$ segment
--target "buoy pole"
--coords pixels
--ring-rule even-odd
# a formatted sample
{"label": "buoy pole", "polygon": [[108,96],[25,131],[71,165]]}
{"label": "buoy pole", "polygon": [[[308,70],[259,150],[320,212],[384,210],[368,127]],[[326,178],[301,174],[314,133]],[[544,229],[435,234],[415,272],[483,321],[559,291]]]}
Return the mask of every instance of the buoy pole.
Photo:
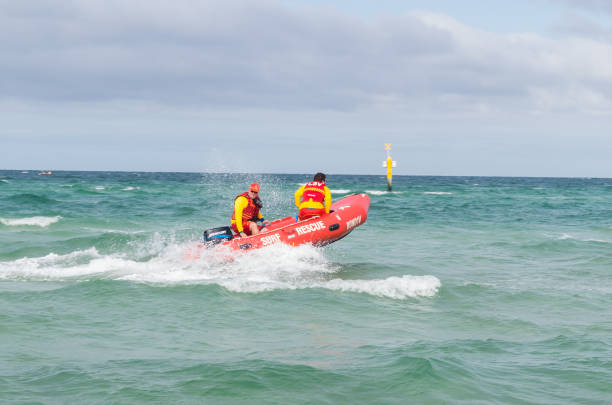
{"label": "buoy pole", "polygon": [[383,167],[386,167],[387,171],[387,179],[388,191],[392,191],[392,167],[396,167],[396,162],[392,160],[391,155],[390,157],[391,144],[385,144],[385,149],[387,153],[387,158],[385,162],[383,162]]}

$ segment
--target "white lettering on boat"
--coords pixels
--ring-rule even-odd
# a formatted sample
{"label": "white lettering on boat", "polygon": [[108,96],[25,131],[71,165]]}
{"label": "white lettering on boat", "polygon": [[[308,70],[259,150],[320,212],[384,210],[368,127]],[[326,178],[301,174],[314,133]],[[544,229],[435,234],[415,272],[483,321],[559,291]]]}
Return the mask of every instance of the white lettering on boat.
{"label": "white lettering on boat", "polygon": [[304,234],[316,231],[323,229],[325,229],[325,225],[322,220],[317,222],[297,227],[295,229],[299,235],[304,235]]}
{"label": "white lettering on boat", "polygon": [[273,244],[280,242],[280,236],[279,233],[264,237],[261,239],[264,246],[270,245]]}
{"label": "white lettering on boat", "polygon": [[361,216],[359,216],[347,221],[347,230],[349,230],[353,228],[361,223]]}

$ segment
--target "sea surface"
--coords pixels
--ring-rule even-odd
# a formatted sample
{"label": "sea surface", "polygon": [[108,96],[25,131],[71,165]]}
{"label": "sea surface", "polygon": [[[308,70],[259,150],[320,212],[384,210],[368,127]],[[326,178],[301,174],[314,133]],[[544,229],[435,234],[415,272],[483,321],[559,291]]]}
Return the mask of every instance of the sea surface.
{"label": "sea surface", "polygon": [[103,172],[58,172],[44,177],[33,171],[0,171],[0,404],[411,404],[612,404],[612,179],[453,177],[394,176],[393,191],[388,193],[384,176],[327,175],[334,201],[353,193],[369,193],[372,202],[367,222],[340,241],[324,248],[275,246],[237,256],[233,261],[207,253],[197,260],[185,260],[185,253],[201,239],[202,230],[229,223],[234,197],[255,181],[260,182],[264,217],[274,219],[296,214],[292,193],[312,175]]}

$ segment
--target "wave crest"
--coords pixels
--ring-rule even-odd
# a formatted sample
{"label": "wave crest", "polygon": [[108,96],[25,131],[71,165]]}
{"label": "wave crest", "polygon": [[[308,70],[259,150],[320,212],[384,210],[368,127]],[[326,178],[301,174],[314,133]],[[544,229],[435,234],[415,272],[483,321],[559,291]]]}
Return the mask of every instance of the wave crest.
{"label": "wave crest", "polygon": [[14,219],[0,218],[0,223],[7,226],[31,226],[46,227],[50,225],[59,221],[63,217],[57,216],[50,217],[40,216],[36,216],[34,217],[30,217]]}
{"label": "wave crest", "polygon": [[151,258],[145,261],[134,260],[123,255],[102,255],[94,248],[83,251],[77,251],[64,255],[51,254],[37,258],[24,258],[9,262],[0,262],[0,279],[86,281],[97,278],[163,285],[207,285],[216,284],[232,292],[245,293],[257,293],[278,290],[324,289],[334,291],[362,293],[380,297],[403,299],[410,297],[429,297],[436,294],[441,283],[435,276],[415,276],[407,275],[382,279],[362,280],[330,279],[342,266],[328,262],[323,250],[308,245],[296,247],[277,245],[255,251],[232,256],[217,250],[204,251],[198,260],[185,260],[185,253],[190,244],[167,245]]}
{"label": "wave crest", "polygon": [[325,283],[322,287],[336,290],[352,292],[365,293],[372,295],[397,299],[404,299],[410,297],[430,297],[436,294],[441,285],[440,280],[432,275],[419,276],[405,275],[401,277],[394,276],[383,280],[347,280],[335,279]]}

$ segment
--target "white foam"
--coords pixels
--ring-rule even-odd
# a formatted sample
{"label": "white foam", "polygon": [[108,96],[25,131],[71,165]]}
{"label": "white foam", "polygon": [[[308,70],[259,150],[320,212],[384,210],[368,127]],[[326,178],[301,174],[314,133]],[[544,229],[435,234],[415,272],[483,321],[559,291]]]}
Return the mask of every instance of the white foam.
{"label": "white foam", "polygon": [[95,189],[98,190],[103,190],[106,188],[103,186],[96,186]]}
{"label": "white foam", "polygon": [[38,216],[34,216],[36,217],[31,217],[15,219],[0,218],[0,223],[1,223],[7,226],[33,226],[46,227],[50,225],[59,221],[63,217],[57,216],[52,217]]}
{"label": "white foam", "polygon": [[392,277],[382,280],[347,280],[335,279],[321,285],[321,287],[335,290],[362,293],[366,293],[372,295],[397,299],[403,299],[409,297],[417,297],[421,296],[428,297],[434,296],[437,292],[441,284],[439,279],[431,275],[419,276],[405,275],[401,277]]}
{"label": "white foam", "polygon": [[564,232],[561,236],[551,237],[558,240],[573,240],[581,242],[588,242],[607,243],[612,243],[611,241],[602,239],[592,238],[582,238],[578,237],[565,233]]}
{"label": "white foam", "polygon": [[1,181],[7,183],[8,183],[10,182],[6,179],[2,179]]}
{"label": "white foam", "polygon": [[83,251],[77,251],[64,255],[60,255],[53,253],[47,255],[43,257],[33,258],[23,258],[8,262],[0,262],[0,279],[41,279],[46,280],[63,279],[85,274],[92,274],[93,266],[93,259],[102,258],[94,247]]}
{"label": "white foam", "polygon": [[295,247],[277,245],[251,252],[234,255],[230,261],[226,252],[215,250],[203,250],[198,260],[185,259],[185,253],[196,244],[169,244],[155,239],[148,244],[149,251],[140,253],[145,254],[157,251],[152,259],[141,261],[121,255],[101,255],[94,247],[84,251],[77,251],[64,255],[51,254],[37,258],[24,258],[9,262],[0,262],[0,279],[17,280],[69,280],[78,281],[98,278],[164,285],[189,284],[216,284],[234,292],[243,293],[257,293],[275,290],[322,289],[333,291],[360,293],[395,299],[435,295],[441,283],[436,277],[404,275],[400,277],[390,277],[385,279],[359,280],[330,279],[339,268],[326,259],[323,250],[308,245]]}
{"label": "white foam", "polygon": [[422,194],[437,195],[450,195],[454,193],[450,192],[425,192]]}
{"label": "white foam", "polygon": [[333,194],[346,194],[350,192],[352,190],[346,189],[340,189],[336,190],[331,190],[329,191]]}
{"label": "white foam", "polygon": [[396,194],[402,194],[405,192],[403,191],[391,191],[373,190],[366,190],[365,193],[372,195],[377,195]]}
{"label": "white foam", "polygon": [[256,292],[291,286],[296,280],[312,278],[313,274],[321,278],[322,274],[335,271],[333,266],[329,264],[319,249],[309,246],[290,247],[285,245],[277,245],[247,253],[230,254],[222,250],[201,250],[199,259],[193,261],[184,259],[184,254],[194,248],[194,244],[178,246],[166,249],[160,256],[151,260],[146,271],[136,271],[119,277],[124,280],[158,283],[169,283],[200,282],[208,284],[215,283],[223,286],[233,291],[246,292]]}
{"label": "white foam", "polygon": [[136,187],[129,186],[124,188],[121,190],[126,191],[131,191],[137,189],[138,189],[138,187],[134,188]]}

